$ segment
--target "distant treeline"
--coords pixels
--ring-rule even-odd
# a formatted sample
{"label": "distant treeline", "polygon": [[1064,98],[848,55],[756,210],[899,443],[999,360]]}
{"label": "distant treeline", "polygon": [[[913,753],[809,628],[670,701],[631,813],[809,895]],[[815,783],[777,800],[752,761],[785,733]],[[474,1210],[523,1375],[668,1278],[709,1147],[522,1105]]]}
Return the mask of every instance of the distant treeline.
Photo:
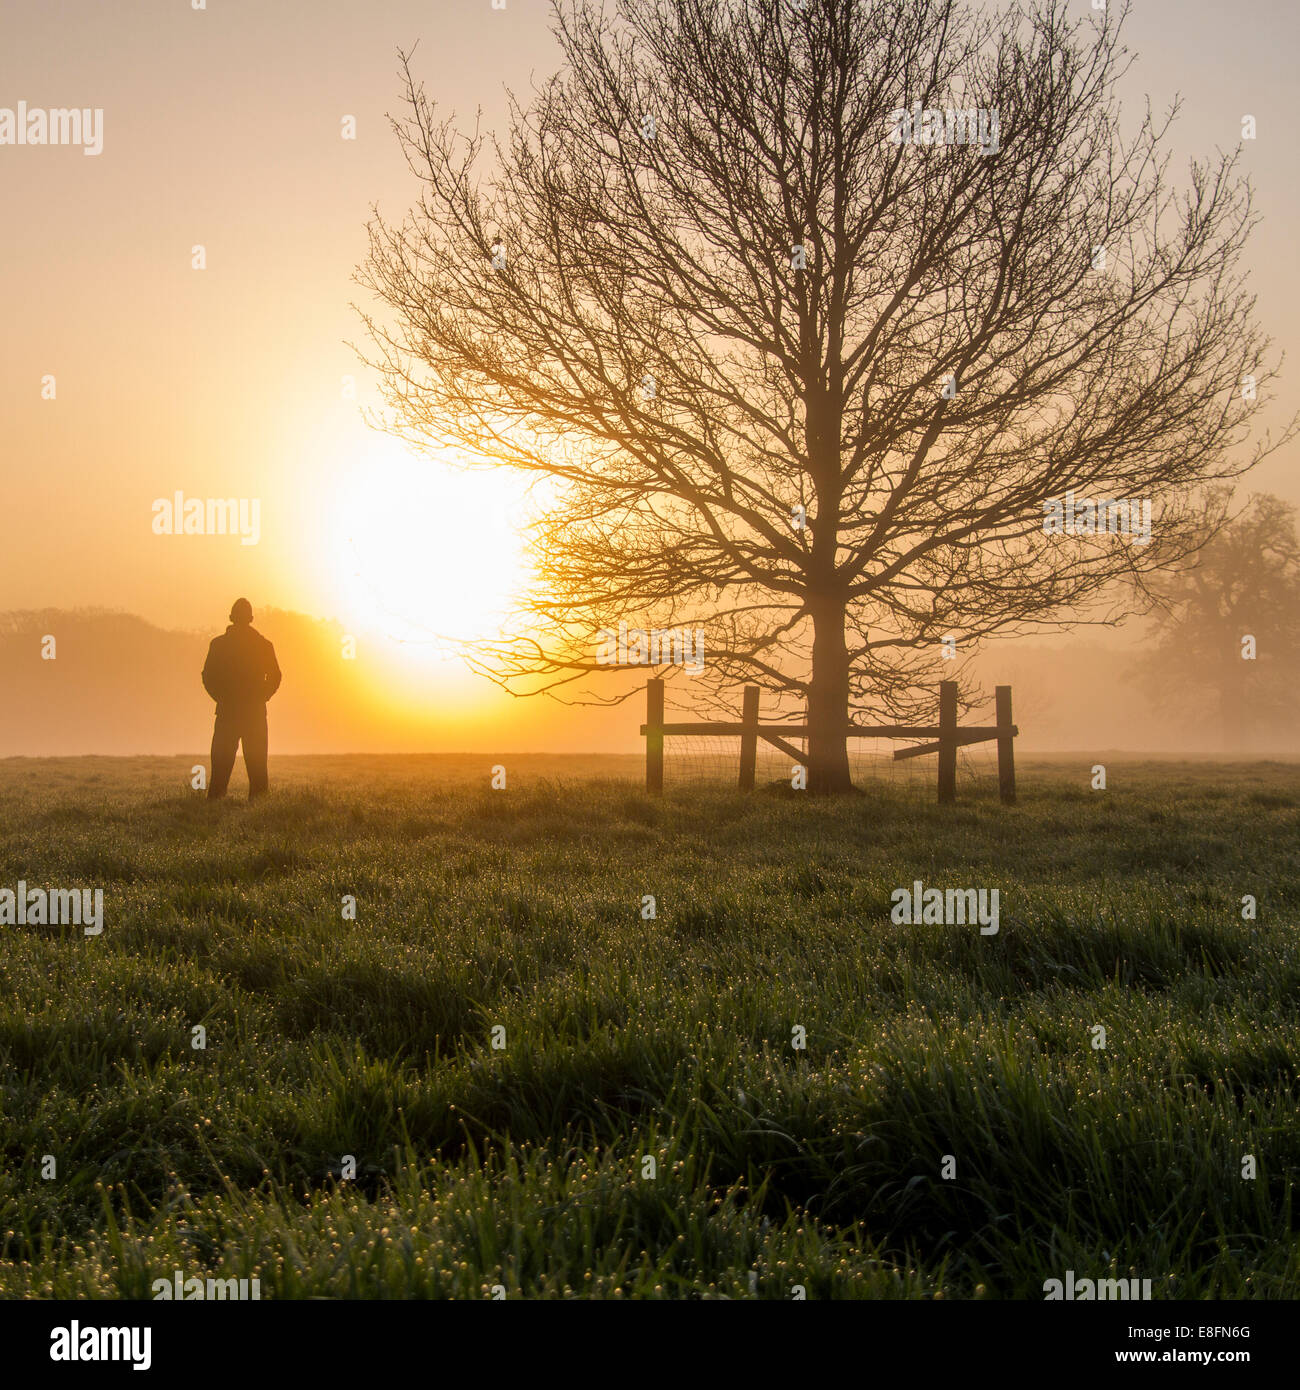
{"label": "distant treeline", "polygon": [[[210,738],[212,706],[198,679],[211,633],[164,630],[134,615],[83,608],[0,613],[0,756],[199,752]],[[1248,688],[1234,724],[1225,728],[1219,695],[1210,683],[1196,688],[1181,671],[1162,682],[1160,649],[1152,629],[1131,624],[1118,632],[1079,629],[1064,636],[999,643],[977,658],[969,672],[991,695],[994,683],[1012,683],[1022,748],[1043,751],[1123,749],[1189,753],[1300,754],[1300,728],[1292,702],[1261,698],[1255,708]],[[425,702],[403,695],[386,702],[376,688],[377,671],[367,662],[341,660],[343,629],[338,623],[292,612],[270,610],[258,614],[257,627],[274,641],[286,680],[271,706],[273,752],[454,751],[491,744],[496,708],[510,728],[503,745],[551,750],[640,751],[638,702],[603,711],[563,708],[548,700],[494,702],[495,689],[484,682],[484,703],[477,724],[467,722],[463,708],[454,720],[434,683]],[[55,637],[55,659],[41,657],[46,636]],[[1248,675],[1266,676],[1266,665],[1243,664]],[[673,694],[688,701],[688,681]]]}

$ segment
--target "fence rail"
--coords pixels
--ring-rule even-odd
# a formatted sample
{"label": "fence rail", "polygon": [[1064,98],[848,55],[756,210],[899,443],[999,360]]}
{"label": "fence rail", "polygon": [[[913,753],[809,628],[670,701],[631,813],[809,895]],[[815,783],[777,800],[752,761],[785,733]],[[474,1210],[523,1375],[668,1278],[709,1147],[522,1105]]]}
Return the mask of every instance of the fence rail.
{"label": "fence rail", "polygon": [[[845,726],[846,737],[931,740],[910,748],[894,750],[895,761],[937,754],[938,801],[945,804],[956,800],[956,769],[958,748],[996,741],[1000,800],[1007,805],[1015,802],[1014,739],[1020,730],[1012,721],[1011,686],[995,687],[995,725],[958,726],[958,683],[946,681],[939,684],[939,723],[931,725],[863,725],[850,723]],[[646,739],[646,789],[653,794],[663,794],[664,737],[675,736],[738,736],[741,741],[738,785],[741,790],[754,790],[758,742],[763,741],[801,762],[806,755],[786,740],[808,737],[808,725],[787,723],[765,725],[759,722],[759,687],[744,686],[741,721],[704,722],[700,721],[666,722],[664,718],[664,683],[661,677],[647,680],[647,716],[639,731]]]}

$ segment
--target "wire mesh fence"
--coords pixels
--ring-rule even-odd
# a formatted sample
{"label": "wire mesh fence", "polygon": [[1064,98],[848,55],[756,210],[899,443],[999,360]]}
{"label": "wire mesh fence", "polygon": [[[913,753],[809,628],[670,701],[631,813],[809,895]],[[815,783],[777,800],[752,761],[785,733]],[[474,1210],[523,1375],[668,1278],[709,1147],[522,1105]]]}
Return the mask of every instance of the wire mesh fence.
{"label": "wire mesh fence", "polygon": [[[740,736],[668,735],[664,739],[664,789],[690,784],[737,787],[741,751]],[[898,740],[856,738],[849,739],[848,754],[851,779],[855,786],[874,784],[915,791],[933,796],[935,784],[934,758],[894,759],[894,751],[901,746]],[[958,750],[958,778],[964,788],[998,791],[998,758],[995,744],[987,743]],[[755,786],[791,782],[794,764],[790,757],[761,742],[756,758]]]}
{"label": "wire mesh fence", "polygon": [[[775,720],[759,722],[758,689],[748,688],[741,720],[699,720],[683,698],[670,695],[664,682],[652,679],[647,686],[647,722],[641,729],[647,740],[647,787],[656,792],[683,785],[714,785],[745,789],[784,784],[796,787],[800,764],[806,768],[807,742],[806,725]],[[1008,802],[1015,798],[1010,687],[998,687],[995,711],[997,725],[958,725],[956,684],[941,684],[939,726],[877,726],[855,722],[847,743],[850,778],[856,787],[878,786],[909,792],[935,788],[937,772],[940,801],[953,800],[957,784],[978,794],[990,790]]]}

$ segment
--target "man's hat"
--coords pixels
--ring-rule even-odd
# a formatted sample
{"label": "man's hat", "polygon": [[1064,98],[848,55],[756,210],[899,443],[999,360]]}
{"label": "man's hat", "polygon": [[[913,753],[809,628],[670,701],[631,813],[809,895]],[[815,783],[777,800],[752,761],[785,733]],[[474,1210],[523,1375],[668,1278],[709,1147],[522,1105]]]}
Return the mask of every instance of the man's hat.
{"label": "man's hat", "polygon": [[253,611],[250,602],[245,598],[240,598],[235,601],[230,612],[230,622],[249,624],[253,621]]}

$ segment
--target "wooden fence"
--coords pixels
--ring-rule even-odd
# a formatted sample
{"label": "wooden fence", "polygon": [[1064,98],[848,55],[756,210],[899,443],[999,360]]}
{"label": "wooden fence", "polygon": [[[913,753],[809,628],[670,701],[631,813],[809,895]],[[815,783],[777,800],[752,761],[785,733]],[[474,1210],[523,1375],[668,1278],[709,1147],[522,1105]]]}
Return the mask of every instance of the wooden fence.
{"label": "wooden fence", "polygon": [[[947,804],[956,800],[957,751],[962,747],[990,741],[997,742],[1000,800],[1007,805],[1016,801],[1013,742],[1019,731],[1012,721],[1011,686],[998,686],[995,690],[995,724],[991,726],[958,726],[958,683],[946,681],[939,684],[939,723],[931,726],[883,725],[879,726],[847,725],[848,737],[931,740],[916,746],[894,751],[895,760],[938,754],[938,802]],[[646,789],[653,794],[663,794],[664,737],[727,736],[740,737],[739,789],[754,790],[758,741],[765,741],[802,765],[806,755],[786,740],[790,738],[808,738],[808,726],[801,724],[762,725],[759,721],[759,687],[745,686],[741,722],[696,722],[664,723],[664,683],[661,677],[647,680],[647,717],[640,731],[646,737]]]}

